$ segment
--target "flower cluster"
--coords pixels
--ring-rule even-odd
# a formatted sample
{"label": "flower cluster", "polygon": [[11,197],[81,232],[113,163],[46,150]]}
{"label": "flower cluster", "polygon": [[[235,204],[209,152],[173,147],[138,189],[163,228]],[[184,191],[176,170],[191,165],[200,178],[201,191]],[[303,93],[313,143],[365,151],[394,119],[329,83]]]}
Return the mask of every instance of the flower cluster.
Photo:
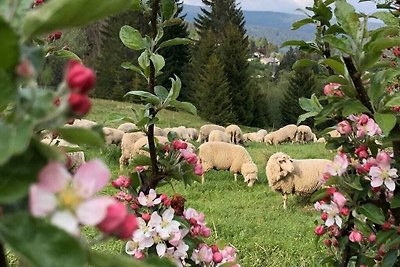
{"label": "flower cluster", "polygon": [[187,143],[183,141],[179,140],[173,140],[171,144],[172,150],[172,152],[169,148],[169,144],[165,146],[165,151],[171,153],[171,156],[173,156],[175,150],[176,159],[184,159],[185,161],[193,166],[194,173],[199,176],[203,175],[203,170],[198,158],[192,147],[189,147]]}
{"label": "flower cluster", "polygon": [[[158,195],[155,190],[151,189],[147,195],[142,192],[131,200],[131,207],[135,212],[137,216],[138,228],[131,237],[131,240],[126,243],[125,248],[126,253],[138,259],[143,259],[150,254],[154,253],[163,258],[168,258],[175,262],[177,266],[220,266],[227,262],[235,263],[236,259],[236,253],[235,249],[229,246],[219,249],[217,245],[208,246],[202,239],[210,237],[211,231],[206,224],[204,214],[199,212],[192,208],[184,209],[184,198],[176,194],[171,200],[166,194]],[[126,177],[119,177],[117,180],[113,181],[113,185],[123,187],[128,184]],[[126,204],[126,198],[119,198],[119,200]]]}
{"label": "flower cluster", "polygon": [[326,85],[325,85],[323,89],[323,91],[324,95],[328,96],[332,96],[343,97],[344,95],[342,91],[340,88],[341,84],[337,83],[330,83]]}
{"label": "flower cluster", "polygon": [[374,120],[365,114],[360,115],[352,115],[338,124],[336,129],[341,135],[339,139],[342,147],[332,162],[326,168],[321,181],[327,186],[320,191],[322,198],[314,206],[321,214],[320,218],[322,222],[315,227],[314,232],[317,236],[327,236],[323,243],[331,249],[336,248],[331,252],[339,254],[341,250],[339,244],[346,242],[352,242],[352,253],[365,255],[375,262],[381,261],[387,249],[385,243],[390,237],[383,238],[377,242],[377,235],[382,231],[395,231],[393,225],[394,219],[390,210],[384,213],[382,206],[391,206],[398,177],[396,169],[392,167],[392,159],[388,152],[379,149],[379,145],[375,144],[375,139],[383,133]]}
{"label": "flower cluster", "polygon": [[40,181],[30,186],[30,212],[35,217],[48,217],[51,223],[74,235],[79,235],[81,225],[96,226],[105,233],[114,235],[122,239],[129,238],[137,227],[136,216],[128,213],[127,208],[108,196],[93,196],[108,184],[111,175],[107,167],[99,160],[93,160],[81,165],[73,177],[61,163],[57,162],[51,162],[41,170],[38,177]]}

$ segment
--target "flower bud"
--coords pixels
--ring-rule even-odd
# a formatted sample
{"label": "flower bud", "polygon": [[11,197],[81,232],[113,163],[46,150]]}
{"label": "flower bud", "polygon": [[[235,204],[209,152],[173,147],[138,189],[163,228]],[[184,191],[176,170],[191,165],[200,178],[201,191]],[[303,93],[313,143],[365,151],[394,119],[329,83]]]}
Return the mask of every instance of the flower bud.
{"label": "flower bud", "polygon": [[396,57],[400,57],[400,47],[397,47],[393,49],[393,55]]}
{"label": "flower bud", "polygon": [[324,239],[324,241],[323,241],[325,246],[328,247],[330,247],[332,245],[332,241],[329,239]]}
{"label": "flower bud", "polygon": [[327,188],[327,191],[326,191],[328,195],[332,195],[337,191],[336,188],[332,187]]}
{"label": "flower bud", "polygon": [[141,172],[145,171],[146,168],[143,166],[136,166],[135,168],[136,172]]}
{"label": "flower bud", "polygon": [[30,60],[26,59],[25,59],[19,64],[18,64],[15,70],[16,74],[20,77],[26,79],[28,79],[32,78],[35,74],[35,70]]}
{"label": "flower bud", "polygon": [[338,242],[336,238],[332,240],[332,244],[334,247],[338,247]]}
{"label": "flower bud", "polygon": [[223,259],[223,257],[221,253],[220,252],[216,252],[214,253],[213,254],[213,261],[216,263],[220,263]]}
{"label": "flower bud", "polygon": [[122,223],[126,217],[128,213],[126,207],[126,206],[119,202],[115,202],[117,203],[110,205],[107,209],[106,215],[102,222],[101,221],[99,225],[98,223],[98,228],[103,232],[109,234],[111,234],[115,232],[119,227]]}
{"label": "flower bud", "polygon": [[119,176],[116,180],[112,181],[112,183],[113,187],[117,188],[124,187],[126,188],[129,187],[131,182],[129,178],[121,175],[122,176]]}
{"label": "flower bud", "polygon": [[358,123],[361,125],[365,125],[367,124],[369,119],[368,115],[364,114],[360,114],[362,115],[359,117]]}
{"label": "flower bud", "polygon": [[171,200],[169,199],[165,199],[163,202],[164,206],[169,207],[171,204]]}
{"label": "flower bud", "polygon": [[180,140],[173,140],[172,142],[172,146],[174,150],[186,149],[188,145],[187,144],[187,143]]}
{"label": "flower bud", "polygon": [[211,246],[212,252],[214,253],[219,252],[219,249],[217,245],[215,244]]}
{"label": "flower bud", "polygon": [[91,103],[89,98],[87,95],[83,95],[75,93],[71,93],[68,99],[68,103],[72,112],[79,116],[83,116],[87,114],[89,111],[91,107]]}
{"label": "flower bud", "polygon": [[194,226],[198,225],[197,224],[197,220],[193,218],[190,218],[189,221],[190,224]]}
{"label": "flower bud", "polygon": [[369,155],[368,151],[368,147],[365,145],[361,145],[355,150],[355,154],[361,159],[367,158]]}
{"label": "flower bud", "polygon": [[88,91],[94,87],[96,78],[94,73],[92,69],[87,68],[80,63],[81,62],[74,60],[76,61],[72,60],[73,61],[70,61],[67,68],[66,79],[68,85],[71,90],[78,93],[83,94],[87,94]]}
{"label": "flower bud", "polygon": [[350,214],[350,210],[346,207],[344,207],[340,209],[340,213],[344,216],[348,216]]}
{"label": "flower bud", "polygon": [[192,164],[192,165],[197,163],[198,159],[196,154],[194,153],[188,153],[187,155],[186,153],[184,157],[186,161],[190,164]]}
{"label": "flower bud", "polygon": [[375,243],[376,241],[376,235],[373,233],[371,233],[368,238],[368,241],[371,243]]}
{"label": "flower bud", "polygon": [[138,250],[134,253],[134,255],[135,259],[140,260],[141,260],[145,259],[145,255],[142,251]]}
{"label": "flower bud", "polygon": [[376,159],[377,163],[379,164],[386,165],[390,165],[391,159],[389,155],[384,151],[381,151],[377,154]]}
{"label": "flower bud", "polygon": [[120,226],[119,229],[117,236],[121,239],[127,239],[131,238],[133,233],[138,227],[136,216],[132,214],[128,214],[125,219]]}
{"label": "flower bud", "polygon": [[390,222],[386,221],[382,226],[382,230],[386,231],[391,229],[392,225]]}
{"label": "flower bud", "polygon": [[151,215],[148,213],[143,213],[141,216],[143,220],[147,222],[148,221],[151,219]]}
{"label": "flower bud", "polygon": [[319,236],[323,235],[325,233],[325,229],[324,226],[320,226],[322,225],[318,226],[317,226],[314,231],[315,234]]}
{"label": "flower bud", "polygon": [[201,164],[196,164],[194,168],[194,173],[198,176],[204,175],[203,174],[204,172]]}
{"label": "flower bud", "polygon": [[326,212],[322,212],[324,213],[321,213],[321,219],[324,221],[326,221],[328,217],[328,214]]}
{"label": "flower bud", "polygon": [[349,238],[349,240],[352,242],[357,243],[361,242],[363,240],[363,236],[362,235],[359,231],[355,230],[354,230],[350,233]]}
{"label": "flower bud", "polygon": [[344,135],[347,135],[351,133],[352,132],[352,128],[350,124],[347,120],[343,120],[345,121],[342,121],[338,124],[336,128],[338,132]]}
{"label": "flower bud", "polygon": [[201,233],[202,236],[206,238],[210,237],[211,235],[211,229],[207,227],[203,227],[205,228],[202,228]]}

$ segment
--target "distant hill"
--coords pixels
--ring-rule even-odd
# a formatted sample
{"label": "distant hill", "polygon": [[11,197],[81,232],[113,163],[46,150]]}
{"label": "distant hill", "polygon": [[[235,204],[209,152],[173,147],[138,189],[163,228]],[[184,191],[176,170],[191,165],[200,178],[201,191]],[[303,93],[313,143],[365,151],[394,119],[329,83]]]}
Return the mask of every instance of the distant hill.
{"label": "distant hill", "polygon": [[[243,11],[246,22],[246,27],[248,35],[254,37],[266,37],[267,40],[277,45],[281,44],[285,41],[293,39],[312,40],[314,36],[314,27],[310,25],[305,26],[295,31],[290,30],[292,23],[305,17],[304,15],[300,15],[268,11]],[[187,14],[185,19],[189,22],[194,22],[194,19],[201,11],[199,6],[184,5],[183,14]]]}

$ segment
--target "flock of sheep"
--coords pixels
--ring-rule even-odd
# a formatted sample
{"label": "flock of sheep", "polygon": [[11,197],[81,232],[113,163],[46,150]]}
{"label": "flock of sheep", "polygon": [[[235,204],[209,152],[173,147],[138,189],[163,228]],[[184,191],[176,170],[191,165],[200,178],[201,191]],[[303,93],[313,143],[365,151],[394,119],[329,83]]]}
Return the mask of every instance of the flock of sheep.
{"label": "flock of sheep", "polygon": [[[293,143],[321,142],[325,140],[318,140],[310,127],[303,125],[298,126],[291,124],[269,133],[265,129],[257,132],[243,134],[241,129],[236,125],[231,125],[224,127],[212,124],[205,124],[199,130],[182,126],[173,128],[163,128],[155,127],[155,138],[162,144],[168,142],[167,134],[174,131],[180,139],[187,141],[196,141],[202,143],[198,148],[199,159],[205,173],[212,169],[232,171],[236,182],[238,172],[242,175],[250,188],[258,178],[258,169],[247,150],[242,145],[248,142],[264,142],[268,145],[275,145],[286,142]],[[331,161],[323,159],[312,159],[294,160],[282,152],[277,152],[270,157],[266,165],[266,173],[269,185],[273,191],[281,192],[284,200],[284,209],[287,205],[287,195],[292,193],[301,194],[309,194],[315,191],[320,185],[320,178],[325,168]],[[138,155],[148,153],[143,149],[147,144],[147,138],[145,133],[139,131],[134,123],[123,123],[117,129],[103,126],[103,131],[107,145],[115,144],[121,146],[121,156],[119,160],[120,169],[127,167],[129,160]],[[74,171],[85,161],[83,151],[68,153],[70,160],[70,171]],[[48,144],[66,147],[76,147],[61,139],[55,138],[48,134],[41,141]],[[76,120],[72,124],[64,127],[77,127],[90,128],[97,123],[84,119]],[[197,149],[189,143],[191,150]],[[335,136],[336,132],[331,132],[330,136]],[[204,182],[204,173],[201,180]]]}

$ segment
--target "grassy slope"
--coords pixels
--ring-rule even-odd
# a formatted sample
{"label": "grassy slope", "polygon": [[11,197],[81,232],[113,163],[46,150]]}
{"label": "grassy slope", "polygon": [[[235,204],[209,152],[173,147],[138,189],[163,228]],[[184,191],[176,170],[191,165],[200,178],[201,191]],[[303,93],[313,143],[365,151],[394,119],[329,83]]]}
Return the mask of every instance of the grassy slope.
{"label": "grassy slope", "polygon": [[[248,188],[239,175],[237,184],[233,180],[233,176],[227,171],[212,171],[206,174],[206,181],[204,185],[196,183],[190,187],[185,188],[179,183],[175,185],[175,190],[183,195],[187,199],[186,206],[194,208],[205,213],[208,226],[212,228],[213,233],[209,241],[221,239],[234,245],[239,251],[240,262],[242,267],[279,266],[311,266],[323,248],[314,246],[313,221],[319,216],[313,209],[311,204],[298,197],[293,196],[289,197],[288,208],[285,212],[282,208],[282,198],[280,194],[271,191],[266,183],[265,164],[267,157],[277,151],[283,151],[295,158],[332,158],[332,153],[326,151],[321,144],[268,146],[252,143],[247,148],[259,168],[259,182],[255,184],[253,188]],[[132,104],[101,100],[95,100],[92,111],[88,118],[102,123],[111,112],[118,112],[129,115]],[[160,127],[184,125],[188,127],[198,127],[205,122],[199,118],[183,113],[165,111],[160,116]],[[86,158],[100,157],[107,163],[116,179],[118,173],[119,148],[112,146],[102,150],[94,149],[87,151]],[[108,241],[97,246],[98,249],[116,253],[120,252],[124,244],[117,241]],[[169,186],[158,189],[158,192],[165,192],[172,195],[173,191]],[[109,186],[104,193],[112,193],[116,191]],[[89,236],[93,236],[94,232],[88,230],[84,232]],[[119,123],[105,123],[105,125],[115,126]]]}

